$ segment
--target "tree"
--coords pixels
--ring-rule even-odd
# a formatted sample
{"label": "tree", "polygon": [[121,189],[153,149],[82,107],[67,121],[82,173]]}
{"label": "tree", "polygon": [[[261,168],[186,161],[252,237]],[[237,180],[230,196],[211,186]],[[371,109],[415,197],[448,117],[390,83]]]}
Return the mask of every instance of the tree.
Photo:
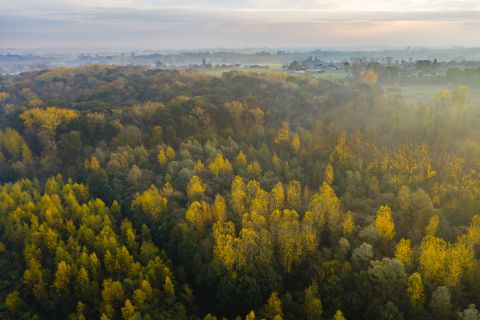
{"label": "tree", "polygon": [[296,210],[300,209],[301,205],[301,185],[298,181],[294,180],[290,181],[286,189],[286,199],[288,207]]}
{"label": "tree", "polygon": [[425,236],[420,246],[419,265],[419,269],[424,279],[428,280],[432,280],[441,281],[445,276],[445,263],[447,255],[447,243],[442,239],[432,236]]}
{"label": "tree", "polygon": [[293,133],[292,135],[290,144],[292,149],[295,153],[298,153],[300,151],[301,145],[300,138],[298,134],[297,133]]}
{"label": "tree", "polygon": [[369,71],[365,71],[362,75],[362,82],[370,86],[374,86],[377,84],[378,80],[378,76],[374,70],[367,70]]}
{"label": "tree", "polygon": [[242,169],[246,168],[247,166],[247,158],[243,151],[240,151],[236,157],[235,160],[235,164],[237,168]]}
{"label": "tree", "polygon": [[19,309],[23,303],[23,301],[18,291],[14,291],[12,292],[11,292],[6,296],[4,305],[9,312],[13,314],[21,310]]}
{"label": "tree", "polygon": [[62,293],[67,293],[69,288],[69,286],[72,274],[71,273],[71,267],[64,261],[62,261],[58,263],[57,270],[55,274],[55,276],[54,285],[57,290]]}
{"label": "tree", "polygon": [[253,320],[257,319],[255,317],[255,313],[253,310],[249,312],[246,317],[245,320]]}
{"label": "tree", "polygon": [[435,236],[438,228],[439,222],[439,216],[436,214],[435,214],[430,217],[430,218],[427,226],[425,230],[425,233],[426,235]]}
{"label": "tree", "polygon": [[27,128],[31,128],[37,126],[49,132],[49,133],[53,133],[56,129],[59,126],[63,123],[65,123],[74,119],[78,116],[76,111],[72,110],[52,107],[49,107],[45,109],[34,108],[23,112],[20,116],[24,123]]}
{"label": "tree", "polygon": [[209,168],[211,172],[212,172],[217,176],[221,173],[232,173],[232,166],[229,160],[228,159],[224,159],[222,155],[218,153],[213,161],[209,164]]}
{"label": "tree", "polygon": [[283,317],[282,307],[282,303],[278,296],[277,292],[273,292],[270,296],[265,307],[265,315],[267,319],[272,320],[276,317],[278,316]]}
{"label": "tree", "polygon": [[213,214],[215,221],[225,222],[225,221],[227,217],[227,208],[226,203],[224,197],[218,194],[216,194],[212,209],[213,210]]}
{"label": "tree", "polygon": [[374,225],[376,229],[379,233],[384,239],[389,240],[393,239],[395,232],[395,227],[391,210],[386,204],[385,206],[381,206],[377,212],[375,219]]}
{"label": "tree", "polygon": [[406,279],[406,275],[403,264],[396,259],[384,258],[382,260],[372,261],[371,265],[368,269],[368,275],[373,286],[374,293],[377,298],[384,297],[383,301],[398,298],[398,292],[402,292],[405,286]]}
{"label": "tree", "polygon": [[309,287],[305,289],[304,297],[305,301],[305,311],[306,319],[311,320],[320,319],[323,311],[322,303],[318,294],[318,287],[315,281]]}
{"label": "tree", "polygon": [[408,239],[402,238],[397,244],[395,248],[395,258],[400,261],[406,266],[410,266],[412,262],[413,258],[413,255],[411,245],[411,241]]}
{"label": "tree", "polygon": [[187,187],[187,193],[188,197],[192,199],[193,197],[201,195],[205,192],[206,188],[204,183],[203,182],[200,177],[195,175],[190,180]]}
{"label": "tree", "polygon": [[324,180],[328,185],[332,185],[332,184],[334,180],[334,171],[333,167],[331,163],[329,163],[326,168],[325,171],[324,176]]}
{"label": "tree", "polygon": [[430,307],[435,318],[440,320],[445,319],[450,319],[452,315],[451,295],[448,288],[444,286],[440,286],[433,292],[432,297],[430,303]]}
{"label": "tree", "polygon": [[411,304],[416,308],[422,308],[424,303],[424,290],[421,275],[417,272],[415,272],[408,277],[407,286],[406,290],[410,300]]}
{"label": "tree", "polygon": [[480,320],[480,314],[475,305],[474,304],[470,304],[469,307],[462,312],[459,312],[458,317],[461,320]]}
{"label": "tree", "polygon": [[175,290],[174,285],[170,277],[166,275],[164,283],[163,288],[167,295],[167,296],[171,298],[174,297],[175,293]]}
{"label": "tree", "polygon": [[278,129],[277,134],[274,140],[275,144],[280,144],[289,140],[290,135],[289,126],[288,122],[283,122],[280,128]]}
{"label": "tree", "polygon": [[136,194],[132,202],[132,209],[139,213],[140,213],[153,219],[158,219],[165,211],[167,207],[168,202],[167,198],[162,196],[161,193],[155,185],[151,185],[149,189],[141,193]]}
{"label": "tree", "polygon": [[342,223],[342,233],[343,237],[348,238],[352,233],[355,225],[354,222],[352,212],[348,211],[345,215],[343,220]]}
{"label": "tree", "polygon": [[332,319],[333,320],[346,320],[341,310],[337,310]]}

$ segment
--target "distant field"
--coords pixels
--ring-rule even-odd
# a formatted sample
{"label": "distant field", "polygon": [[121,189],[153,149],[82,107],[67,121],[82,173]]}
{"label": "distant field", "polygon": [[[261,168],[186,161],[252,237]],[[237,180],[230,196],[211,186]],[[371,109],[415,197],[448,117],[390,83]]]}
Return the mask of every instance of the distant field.
{"label": "distant field", "polygon": [[[245,72],[264,73],[284,73],[285,71],[283,70],[281,65],[277,64],[273,64],[266,67],[259,67],[247,68],[243,67],[235,68],[224,68],[202,69],[198,69],[197,71],[207,74],[211,76],[218,77],[222,75],[223,73],[228,72],[233,70]],[[348,73],[344,71],[330,71],[322,73],[311,73],[316,77],[320,79],[343,79],[347,77]]]}
{"label": "distant field", "polygon": [[223,73],[233,71],[233,70],[245,72],[264,73],[281,73],[285,72],[281,69],[281,65],[270,65],[267,67],[257,67],[247,68],[243,67],[235,68],[224,68],[202,69],[198,69],[197,71],[204,73],[205,73],[211,76],[218,77],[222,75]]}
{"label": "distant field", "polygon": [[333,78],[334,79],[343,79],[347,77],[348,75],[348,73],[344,71],[329,71],[327,72],[319,73],[315,73],[314,76],[318,78],[325,79]]}
{"label": "distant field", "polygon": [[[437,94],[439,90],[443,89],[448,88],[448,86],[436,85],[400,85],[398,86],[385,86],[383,89],[392,94],[400,93],[408,100],[420,100],[429,99],[433,97]],[[480,101],[480,90],[476,88],[470,88],[470,99],[476,102]]]}

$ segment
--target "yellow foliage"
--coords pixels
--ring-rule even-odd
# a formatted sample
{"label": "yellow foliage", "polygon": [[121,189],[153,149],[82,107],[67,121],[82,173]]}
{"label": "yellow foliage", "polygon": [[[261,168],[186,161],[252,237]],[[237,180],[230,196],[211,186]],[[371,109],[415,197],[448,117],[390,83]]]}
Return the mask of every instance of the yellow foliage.
{"label": "yellow foliage", "polygon": [[248,174],[253,177],[258,177],[261,175],[262,171],[262,169],[258,161],[254,160],[254,161],[249,164],[248,163],[247,170]]}
{"label": "yellow foliage", "polygon": [[235,159],[235,163],[238,168],[246,168],[247,164],[247,158],[243,151],[240,151],[236,157]]}
{"label": "yellow foliage", "polygon": [[224,265],[227,270],[231,271],[235,264],[236,258],[235,247],[237,246],[237,242],[235,232],[235,226],[232,222],[228,222],[224,224],[220,222],[214,223],[213,230],[214,245],[213,254],[214,260],[223,265]]}
{"label": "yellow foliage", "polygon": [[217,221],[224,222],[226,219],[227,209],[226,205],[225,200],[221,195],[217,194],[214,201],[213,206],[213,214],[216,222]]}
{"label": "yellow foliage", "polygon": [[170,277],[168,276],[166,276],[165,279],[163,286],[163,288],[166,293],[168,297],[173,297],[175,294],[175,290],[174,285]]}
{"label": "yellow foliage", "polygon": [[271,210],[284,208],[285,196],[285,192],[283,184],[279,181],[272,189],[270,193],[270,208]]}
{"label": "yellow foliage", "polygon": [[425,234],[428,235],[434,236],[436,235],[439,223],[439,216],[436,214],[435,214],[430,217],[427,227],[426,225],[426,227]]}
{"label": "yellow foliage", "polygon": [[47,109],[34,108],[23,112],[20,116],[24,123],[27,128],[30,128],[34,126],[38,126],[45,130],[49,132],[53,132],[60,124],[68,122],[76,118],[78,113],[74,110],[64,109],[52,107],[45,108]]}
{"label": "yellow foliage", "polygon": [[341,310],[337,310],[332,319],[333,320],[346,320]]}
{"label": "yellow foliage", "polygon": [[299,135],[296,133],[294,133],[291,138],[290,144],[293,151],[297,153],[298,153],[301,147],[301,144]]}
{"label": "yellow foliage", "polygon": [[277,171],[281,169],[281,161],[279,157],[275,154],[272,157],[272,162],[273,166]]}
{"label": "yellow foliage", "polygon": [[334,171],[333,167],[331,163],[329,163],[326,168],[325,170],[324,177],[324,181],[330,185],[333,183],[334,179]]}
{"label": "yellow foliage", "polygon": [[362,74],[362,82],[363,82],[371,86],[373,86],[377,84],[378,80],[378,76],[374,70],[368,70]]}
{"label": "yellow foliage", "polygon": [[197,160],[194,166],[194,169],[196,173],[200,173],[204,171],[205,169],[205,167],[202,161],[201,160]]}
{"label": "yellow foliage", "polygon": [[286,191],[286,198],[287,204],[289,208],[298,209],[300,208],[301,204],[301,183],[295,180],[291,180],[287,186]]}
{"label": "yellow foliage", "polygon": [[447,243],[443,239],[432,236],[425,236],[420,246],[419,265],[419,270],[423,277],[427,280],[433,280],[442,281],[445,276],[445,263],[447,255]]}
{"label": "yellow foliage", "polygon": [[406,266],[408,266],[412,263],[413,257],[413,255],[411,245],[411,241],[408,239],[402,238],[397,244],[395,248],[395,258],[400,261]]}
{"label": "yellow foliage", "polygon": [[393,239],[395,232],[395,227],[391,210],[387,205],[380,207],[378,211],[374,222],[374,226],[381,236],[387,240]]}
{"label": "yellow foliage", "polygon": [[419,273],[416,272],[414,273],[408,277],[406,290],[410,300],[411,304],[416,308],[420,308],[423,306],[424,300],[424,289],[421,276]]}
{"label": "yellow foliage", "polygon": [[230,173],[234,170],[232,170],[232,166],[228,159],[223,158],[223,156],[219,153],[218,153],[213,161],[209,164],[209,168],[211,172],[215,174],[217,176],[221,173]]}
{"label": "yellow foliage", "polygon": [[160,165],[161,166],[165,165],[165,164],[168,160],[167,156],[166,155],[164,150],[162,149],[160,149],[157,156],[158,161]]}
{"label": "yellow foliage", "polygon": [[467,232],[468,239],[472,244],[477,245],[480,243],[480,215],[476,214],[478,215],[473,216],[470,224],[468,230],[468,234]]}
{"label": "yellow foliage", "polygon": [[195,195],[202,194],[205,192],[206,188],[203,182],[200,177],[195,175],[190,180],[187,187],[187,194],[189,198],[191,198]]}
{"label": "yellow foliage", "polygon": [[149,189],[140,194],[136,194],[132,202],[132,209],[151,217],[151,218],[156,219],[160,217],[164,212],[167,206],[168,202],[167,198],[163,197],[158,189],[152,184]]}
{"label": "yellow foliage", "polygon": [[348,211],[345,215],[345,216],[342,222],[342,233],[345,238],[347,238],[352,234],[354,227],[354,222],[352,212]]}
{"label": "yellow foliage", "polygon": [[289,140],[290,134],[289,126],[288,122],[283,122],[280,128],[278,129],[277,134],[274,140],[275,144],[280,144]]}
{"label": "yellow foliage", "polygon": [[90,168],[94,171],[95,171],[99,170],[101,166],[99,161],[98,160],[95,156],[92,156],[90,162]]}

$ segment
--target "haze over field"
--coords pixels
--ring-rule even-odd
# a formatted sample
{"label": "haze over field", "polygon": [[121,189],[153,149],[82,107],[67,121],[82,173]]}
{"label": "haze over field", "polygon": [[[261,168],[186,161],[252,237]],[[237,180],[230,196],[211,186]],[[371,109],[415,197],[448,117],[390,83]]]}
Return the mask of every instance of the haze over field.
{"label": "haze over field", "polygon": [[443,1],[432,0],[412,1],[405,0],[341,1],[322,0],[278,1],[273,0],[251,1],[245,0],[235,1],[205,0],[201,1],[145,0],[85,0],[42,0],[36,1],[0,1],[0,39],[2,48],[32,48],[45,47],[54,48],[77,47],[95,49],[112,48],[135,49],[183,49],[225,47],[350,47],[383,46],[480,46],[480,2],[475,0]]}

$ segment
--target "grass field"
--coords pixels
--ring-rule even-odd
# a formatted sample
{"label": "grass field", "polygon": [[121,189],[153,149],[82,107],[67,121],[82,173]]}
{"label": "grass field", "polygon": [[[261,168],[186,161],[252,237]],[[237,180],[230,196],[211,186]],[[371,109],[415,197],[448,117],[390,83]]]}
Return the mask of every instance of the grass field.
{"label": "grass field", "polygon": [[[264,73],[285,73],[280,64],[272,64],[265,67],[256,67],[248,68],[244,67],[234,68],[224,68],[202,69],[198,69],[197,71],[205,73],[211,76],[218,77],[222,75],[223,73],[228,72],[233,70],[245,72]],[[322,73],[311,73],[316,77],[320,79],[343,79],[347,77],[348,73],[344,71],[330,71]]]}
{"label": "grass field", "polygon": [[[448,86],[436,85],[400,85],[398,86],[385,86],[383,89],[392,94],[398,93],[402,94],[404,98],[411,101],[418,100],[425,100],[430,99],[436,95],[440,90],[444,89],[448,89]],[[480,102],[480,90],[476,88],[470,88],[470,100],[474,102]]]}
{"label": "grass field", "polygon": [[211,76],[218,77],[220,77],[223,73],[228,72],[233,70],[245,72],[262,73],[283,73],[282,66],[273,64],[271,65],[266,66],[268,67],[256,67],[248,68],[244,67],[234,68],[224,68],[202,69],[198,69],[197,71],[205,73]]}
{"label": "grass field", "polygon": [[344,71],[329,71],[327,72],[319,73],[315,73],[314,76],[318,78],[325,79],[343,79],[347,77],[348,77],[348,73]]}

